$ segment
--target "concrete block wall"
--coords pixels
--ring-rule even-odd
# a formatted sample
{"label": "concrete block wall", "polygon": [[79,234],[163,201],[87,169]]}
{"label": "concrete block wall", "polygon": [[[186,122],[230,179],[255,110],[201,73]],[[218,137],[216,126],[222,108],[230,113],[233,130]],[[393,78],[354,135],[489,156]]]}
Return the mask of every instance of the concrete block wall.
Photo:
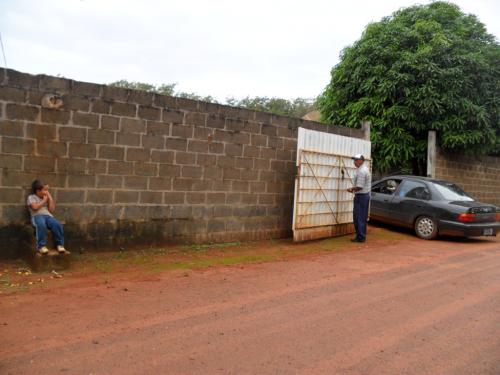
{"label": "concrete block wall", "polygon": [[451,181],[459,185],[466,191],[478,200],[486,203],[490,203],[500,207],[500,158],[485,156],[479,157],[451,154],[438,150],[436,156],[435,177]]}
{"label": "concrete block wall", "polygon": [[[216,242],[284,237],[291,234],[294,177],[298,126],[363,139],[363,131],[215,104],[42,75],[35,76],[10,70],[0,72],[0,254],[11,255],[26,247],[32,234],[25,202],[31,182],[37,177],[48,183],[57,203],[56,217],[64,222],[68,247],[104,249],[114,246],[150,245],[168,242]],[[42,107],[42,98],[48,94],[58,94],[64,103],[58,110]]]}

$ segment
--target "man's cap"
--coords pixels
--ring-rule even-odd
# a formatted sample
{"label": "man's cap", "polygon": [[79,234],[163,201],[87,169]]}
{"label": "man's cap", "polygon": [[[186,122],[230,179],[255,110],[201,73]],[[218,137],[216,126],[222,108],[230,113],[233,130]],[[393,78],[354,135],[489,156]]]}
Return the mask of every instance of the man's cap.
{"label": "man's cap", "polygon": [[364,161],[365,159],[363,155],[361,154],[357,154],[353,156],[352,159],[355,160],[362,160]]}

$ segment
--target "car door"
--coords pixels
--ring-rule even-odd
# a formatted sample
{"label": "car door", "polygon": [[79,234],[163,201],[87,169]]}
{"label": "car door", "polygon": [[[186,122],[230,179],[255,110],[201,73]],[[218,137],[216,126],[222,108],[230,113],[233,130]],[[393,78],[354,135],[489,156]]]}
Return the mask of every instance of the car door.
{"label": "car door", "polygon": [[424,214],[431,215],[432,209],[430,203],[431,195],[430,191],[425,182],[411,179],[406,179],[400,186],[396,195],[393,200],[393,204],[395,208],[395,216],[398,221],[402,225],[411,227],[416,217]]}
{"label": "car door", "polygon": [[393,200],[398,186],[402,181],[398,179],[386,179],[374,185],[371,192],[371,199],[370,216],[378,220],[392,223],[395,221],[394,216],[394,210],[396,209],[393,204]]}

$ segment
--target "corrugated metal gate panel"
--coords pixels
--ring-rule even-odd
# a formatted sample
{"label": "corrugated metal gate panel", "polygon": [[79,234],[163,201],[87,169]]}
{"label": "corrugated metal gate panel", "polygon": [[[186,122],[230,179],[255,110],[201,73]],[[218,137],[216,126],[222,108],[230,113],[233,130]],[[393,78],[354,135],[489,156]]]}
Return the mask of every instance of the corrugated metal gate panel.
{"label": "corrugated metal gate panel", "polygon": [[353,232],[352,218],[353,202],[353,196],[345,190],[352,185],[352,178],[356,169],[351,158],[354,154],[360,153],[364,155],[366,159],[371,159],[371,143],[364,140],[320,132],[299,128],[297,160],[298,174],[296,179],[293,222],[294,240],[299,241],[345,234]]}

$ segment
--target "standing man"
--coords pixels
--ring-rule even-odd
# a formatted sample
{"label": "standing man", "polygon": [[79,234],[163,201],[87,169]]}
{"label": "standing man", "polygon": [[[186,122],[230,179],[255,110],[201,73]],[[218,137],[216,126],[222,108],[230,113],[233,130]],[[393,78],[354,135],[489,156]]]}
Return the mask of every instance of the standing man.
{"label": "standing man", "polygon": [[365,162],[364,155],[358,154],[352,158],[357,169],[353,182],[353,187],[347,189],[347,191],[355,194],[354,200],[353,219],[356,233],[356,237],[351,240],[353,242],[365,242],[370,198],[371,186],[371,174],[369,169]]}

